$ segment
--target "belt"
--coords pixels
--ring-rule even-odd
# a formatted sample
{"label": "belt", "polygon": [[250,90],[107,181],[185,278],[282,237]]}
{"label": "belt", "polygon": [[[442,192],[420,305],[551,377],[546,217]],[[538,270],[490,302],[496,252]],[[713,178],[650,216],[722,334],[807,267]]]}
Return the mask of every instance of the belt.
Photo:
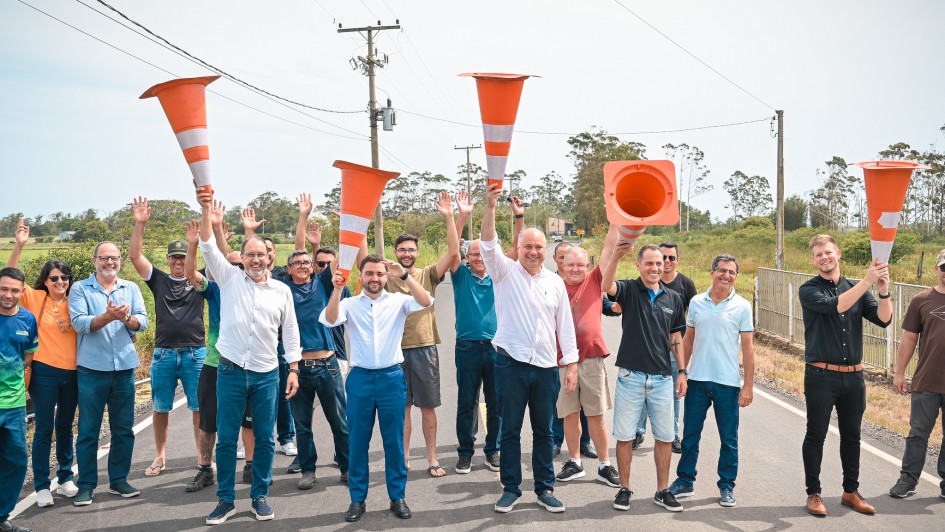
{"label": "belt", "polygon": [[219,361],[220,364],[232,367],[242,367],[240,366],[239,366],[233,362],[226,358],[221,355]]}
{"label": "belt", "polygon": [[489,339],[487,340],[459,340],[462,341],[466,341],[472,343],[483,345],[491,345],[493,340]]}
{"label": "belt", "polygon": [[327,357],[318,359],[302,359],[299,361],[299,365],[308,367],[315,366],[327,366],[331,365],[332,361],[336,356],[333,354]]}
{"label": "belt", "polygon": [[843,373],[857,372],[863,370],[863,364],[849,365],[835,365],[822,362],[807,362],[808,365],[819,368]]}

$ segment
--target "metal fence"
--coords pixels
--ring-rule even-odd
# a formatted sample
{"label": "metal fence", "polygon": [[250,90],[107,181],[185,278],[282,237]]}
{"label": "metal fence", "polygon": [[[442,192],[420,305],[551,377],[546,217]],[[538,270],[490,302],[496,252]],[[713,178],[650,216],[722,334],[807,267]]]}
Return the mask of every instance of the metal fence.
{"label": "metal fence", "polygon": [[[755,283],[755,322],[756,328],[782,337],[800,345],[804,345],[804,326],[798,294],[799,287],[812,277],[812,273],[802,273],[763,268],[759,268]],[[929,287],[902,283],[893,283],[891,289],[893,308],[892,323],[884,329],[868,322],[864,322],[863,337],[863,363],[884,372],[888,376],[894,375],[896,359],[902,332],[901,323],[910,302],[915,295]],[[918,358],[914,356],[906,371],[907,377],[912,375]]]}

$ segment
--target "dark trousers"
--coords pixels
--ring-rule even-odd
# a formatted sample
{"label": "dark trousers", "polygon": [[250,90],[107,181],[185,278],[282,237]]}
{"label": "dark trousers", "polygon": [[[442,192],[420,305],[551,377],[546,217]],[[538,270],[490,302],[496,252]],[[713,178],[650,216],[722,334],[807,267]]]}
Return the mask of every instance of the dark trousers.
{"label": "dark trousers", "polygon": [[332,432],[336,457],[341,472],[348,472],[349,454],[349,433],[347,419],[347,404],[343,378],[336,358],[332,356],[321,364],[310,366],[299,363],[299,387],[297,392],[290,400],[294,416],[299,461],[302,472],[316,471],[317,453],[312,430],[313,410],[314,402],[317,398]]}
{"label": "dark trousers", "polygon": [[389,498],[393,500],[404,499],[407,477],[403,443],[406,400],[406,380],[399,364],[390,367],[378,369],[352,368],[346,382],[348,397],[350,462],[349,475],[349,491],[352,502],[365,502],[369,485],[369,447],[376,417],[379,423],[384,448],[386,484]]}
{"label": "dark trousers", "polygon": [[15,507],[27,473],[26,420],[26,407],[17,407],[6,409],[0,409],[0,522],[6,521]]}
{"label": "dark trousers", "polygon": [[805,396],[807,411],[807,429],[802,448],[807,494],[821,493],[820,476],[824,444],[830,422],[832,411],[836,407],[840,437],[840,455],[843,474],[843,490],[848,493],[856,491],[859,485],[858,481],[860,460],[860,434],[862,418],[866,407],[866,388],[862,371],[845,373],[818,368],[808,365],[805,369]]}
{"label": "dark trousers", "polygon": [[[912,391],[911,399],[910,431],[906,439],[905,451],[903,456],[901,473],[907,475],[913,484],[917,484],[923,469],[927,453],[929,437],[936,422],[940,411],[945,414],[945,395],[932,392]],[[940,452],[937,463],[938,475],[942,479],[941,487],[945,489],[945,455]],[[945,428],[945,416],[943,414],[943,428]],[[945,436],[941,445],[945,446]]]}
{"label": "dark trousers", "polygon": [[280,354],[279,358],[279,390],[277,402],[277,413],[276,428],[278,443],[282,445],[293,441],[296,433],[293,415],[293,410],[289,402],[285,397],[289,365]]}
{"label": "dark trousers", "polygon": [[677,476],[687,487],[692,487],[696,479],[700,443],[708,409],[712,405],[721,443],[720,454],[717,469],[719,479],[717,483],[719,488],[734,489],[738,468],[739,388],[708,381],[693,381],[688,381],[688,389],[685,397],[684,428],[682,443],[682,454],[677,466]]}
{"label": "dark trousers", "polygon": [[455,352],[456,374],[458,389],[456,427],[457,438],[459,445],[456,453],[460,456],[472,456],[474,452],[476,417],[476,408],[480,389],[482,389],[486,406],[486,437],[483,451],[487,456],[499,451],[498,440],[501,420],[496,392],[494,372],[496,352],[490,342],[457,340]]}
{"label": "dark trousers", "polygon": [[50,455],[53,431],[56,435],[56,456],[58,464],[57,478],[60,485],[73,479],[72,463],[74,458],[73,435],[73,427],[78,401],[77,371],[58,368],[34,360],[31,367],[32,373],[29,390],[35,414],[35,424],[32,445],[32,464],[34,480],[34,489],[38,491],[50,488]]}
{"label": "dark trousers", "polygon": [[135,436],[133,431],[135,390],[134,385],[134,369],[116,371],[98,371],[79,366],[77,370],[79,419],[76,452],[80,475],[77,484],[78,488],[95,489],[98,483],[98,458],[99,438],[105,407],[109,407],[110,451],[108,457],[108,476],[110,485],[125,482],[130,470]]}
{"label": "dark trousers", "polygon": [[[556,414],[552,427],[554,444],[558,446],[563,446],[564,438],[564,419],[556,416],[558,415]],[[588,421],[582,407],[580,411],[580,419],[582,431],[580,441],[580,446],[583,448],[591,443],[588,426]]]}
{"label": "dark trousers", "polygon": [[555,417],[555,405],[560,387],[558,367],[543,368],[516,361],[507,355],[500,353],[496,358],[495,377],[502,421],[500,432],[500,477],[505,491],[521,496],[520,485],[522,481],[521,448],[521,433],[526,407],[528,408],[533,435],[532,469],[534,476],[534,490],[536,494],[554,489],[553,447],[552,424]]}

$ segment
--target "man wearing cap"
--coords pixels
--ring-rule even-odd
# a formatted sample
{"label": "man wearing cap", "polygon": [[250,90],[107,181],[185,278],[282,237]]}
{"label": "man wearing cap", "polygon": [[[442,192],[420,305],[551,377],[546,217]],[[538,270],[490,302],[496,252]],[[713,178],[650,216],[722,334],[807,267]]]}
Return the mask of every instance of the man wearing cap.
{"label": "man wearing cap", "polygon": [[[905,372],[918,344],[919,358],[911,383],[911,404],[910,431],[906,441],[899,480],[890,490],[890,496],[897,498],[904,498],[914,494],[925,462],[929,437],[936,423],[940,410],[945,416],[945,382],[942,378],[945,373],[945,248],[939,253],[936,263],[937,284],[913,297],[902,323],[903,333],[900,342],[894,380],[895,387],[903,394],[908,393]],[[945,499],[945,456],[940,453],[938,460],[938,473],[940,477],[940,497]]]}

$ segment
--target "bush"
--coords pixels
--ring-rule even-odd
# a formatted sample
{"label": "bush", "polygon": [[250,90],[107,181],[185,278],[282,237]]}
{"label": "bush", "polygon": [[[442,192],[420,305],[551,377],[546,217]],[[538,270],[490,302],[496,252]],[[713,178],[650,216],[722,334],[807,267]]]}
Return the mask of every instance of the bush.
{"label": "bush", "polygon": [[758,248],[775,246],[776,240],[776,234],[772,227],[749,226],[741,228],[731,234],[728,240]]}
{"label": "bush", "polygon": [[816,235],[824,232],[824,229],[819,227],[805,227],[785,234],[785,246],[805,251],[809,251],[809,245],[811,238]]}
{"label": "bush", "polygon": [[712,236],[717,237],[724,238],[732,234],[733,231],[729,227],[725,226],[720,226],[712,229],[709,233]]}
{"label": "bush", "polygon": [[769,218],[761,216],[752,216],[745,219],[740,225],[739,230],[742,230],[756,227],[771,230],[775,229],[775,225]]}
{"label": "bush", "polygon": [[[873,260],[869,231],[853,231],[840,238],[838,243],[842,252],[842,258],[849,263],[862,266],[868,266]],[[920,240],[919,235],[912,231],[906,230],[899,230],[890,257],[890,263],[898,263],[904,256],[912,254],[918,245]]]}
{"label": "bush", "polygon": [[74,282],[88,277],[94,270],[93,264],[94,244],[89,243],[50,250],[40,255],[20,261],[20,268],[24,271],[27,284],[31,285],[35,281],[46,262],[53,259],[59,260],[69,265],[72,269]]}

